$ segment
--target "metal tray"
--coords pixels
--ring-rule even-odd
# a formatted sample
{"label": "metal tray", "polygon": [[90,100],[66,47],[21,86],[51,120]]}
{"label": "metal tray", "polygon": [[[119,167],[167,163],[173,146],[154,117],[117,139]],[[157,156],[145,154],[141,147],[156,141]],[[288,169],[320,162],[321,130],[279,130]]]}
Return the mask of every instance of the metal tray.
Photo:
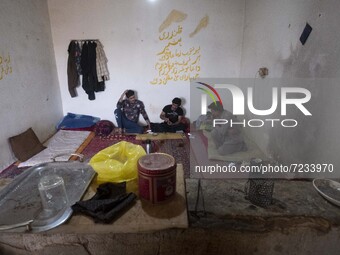
{"label": "metal tray", "polygon": [[340,206],[340,183],[333,180],[327,179],[314,179],[313,182],[313,184],[315,188],[325,199],[334,204],[338,206]]}
{"label": "metal tray", "polygon": [[[71,162],[61,162],[45,163],[34,166],[28,169],[17,177],[7,186],[0,192],[0,231],[5,231],[18,232],[29,231],[36,232],[45,231],[58,226],[63,223],[71,216],[72,212],[71,206],[81,199],[95,175],[95,171],[89,165],[76,161]],[[64,179],[65,187],[69,202],[69,206],[62,210],[56,215],[50,218],[41,219],[38,214],[41,214],[42,208],[38,187],[38,183],[42,175],[49,171],[53,172]]]}

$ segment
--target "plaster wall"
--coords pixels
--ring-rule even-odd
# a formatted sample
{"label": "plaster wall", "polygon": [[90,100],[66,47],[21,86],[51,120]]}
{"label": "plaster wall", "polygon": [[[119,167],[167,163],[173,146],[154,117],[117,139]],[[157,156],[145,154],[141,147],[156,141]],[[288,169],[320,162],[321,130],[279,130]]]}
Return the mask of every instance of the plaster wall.
{"label": "plaster wall", "polygon": [[0,138],[0,169],[3,169],[12,163],[16,160],[8,142],[8,138],[18,134],[32,127],[40,140],[43,141],[49,137],[55,130],[54,126],[62,116],[61,98],[58,83],[51,33],[47,4],[46,0],[21,0],[15,1],[5,0],[0,2],[0,91],[0,117],[1,121]]}
{"label": "plaster wall", "polygon": [[[190,117],[189,97],[190,80],[170,80],[165,84],[152,84],[155,78],[160,78],[156,65],[159,60],[159,53],[163,51],[168,42],[172,42],[181,38],[181,42],[170,49],[186,52],[192,48],[199,50],[199,54],[191,56],[191,61],[199,55],[199,77],[238,77],[240,69],[244,7],[244,1],[230,0],[225,1],[219,0],[208,1],[204,0],[170,1],[160,0],[156,1],[138,0],[125,1],[121,0],[112,1],[106,0],[97,1],[93,0],[48,0],[54,46],[64,114],[71,112],[92,115],[115,122],[113,112],[120,95],[127,89],[135,90],[139,99],[143,101],[152,122],[160,122],[159,114],[164,106],[170,103],[174,97],[181,97],[186,115]],[[78,96],[73,98],[69,95],[67,81],[67,73],[68,45],[72,39],[99,39],[103,45],[108,61],[108,67],[110,74],[110,80],[106,82],[106,88],[104,92],[96,93],[96,100],[89,101],[82,87],[77,88]],[[183,21],[173,22],[160,33],[159,29],[173,10],[183,13],[187,16]],[[163,36],[163,32],[172,32],[177,30],[178,26],[182,26],[182,32],[172,40],[160,40]],[[198,32],[190,36],[205,17],[207,22]]]}
{"label": "plaster wall", "polygon": [[[306,116],[295,107],[287,108],[287,116],[282,116],[279,107],[277,112],[269,117],[280,118],[295,118],[299,123],[296,128],[286,128],[280,127],[248,128],[249,132],[263,150],[272,155],[275,159],[285,162],[297,163],[301,162],[332,163],[339,165],[338,153],[340,149],[338,141],[338,127],[340,123],[339,76],[340,55],[339,50],[339,26],[340,18],[336,11],[340,2],[332,0],[323,1],[309,0],[299,1],[289,0],[281,1],[260,0],[256,1],[246,1],[243,45],[240,77],[252,79],[251,85],[255,92],[254,101],[259,109],[268,109],[272,102],[271,91],[272,87],[304,87],[311,92],[312,98],[305,106],[313,116]],[[301,45],[299,38],[307,22],[313,29],[305,45]],[[269,75],[262,80],[257,72],[263,65],[269,69]],[[247,118],[255,118],[250,114]]]}

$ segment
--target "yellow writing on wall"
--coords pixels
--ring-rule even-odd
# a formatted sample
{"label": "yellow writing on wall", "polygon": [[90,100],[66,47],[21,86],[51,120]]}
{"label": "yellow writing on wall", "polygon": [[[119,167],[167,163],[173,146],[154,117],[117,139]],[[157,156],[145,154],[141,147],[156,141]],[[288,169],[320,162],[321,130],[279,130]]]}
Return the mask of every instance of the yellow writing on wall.
{"label": "yellow writing on wall", "polygon": [[0,55],[0,80],[2,80],[5,76],[10,74],[12,73],[11,60],[10,54],[9,53],[6,55]]}
{"label": "yellow writing on wall", "polygon": [[165,29],[169,27],[171,25],[176,22],[177,23],[184,21],[187,17],[187,14],[184,13],[180,11],[176,10],[172,10],[167,17],[160,26],[159,28],[159,32],[161,32]]}
{"label": "yellow writing on wall", "polygon": [[206,28],[208,26],[209,18],[210,17],[206,16],[205,17],[201,19],[195,30],[191,33],[190,34],[189,36],[192,37],[194,36],[204,28]]}
{"label": "yellow writing on wall", "polygon": [[186,14],[173,10],[159,28],[159,40],[163,45],[160,51],[156,53],[157,60],[154,66],[157,72],[156,77],[149,83],[155,85],[165,85],[170,81],[187,81],[191,79],[195,79],[199,77],[200,70],[201,48],[196,46],[190,47],[185,47],[182,36],[183,28],[180,24],[174,30],[166,30],[169,26],[175,22],[178,23],[183,21],[187,16]]}

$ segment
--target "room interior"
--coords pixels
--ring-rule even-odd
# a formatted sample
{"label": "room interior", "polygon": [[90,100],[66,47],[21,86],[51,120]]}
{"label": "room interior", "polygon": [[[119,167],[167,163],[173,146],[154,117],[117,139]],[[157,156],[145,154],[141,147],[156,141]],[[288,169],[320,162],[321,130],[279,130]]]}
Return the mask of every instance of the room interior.
{"label": "room interior", "polygon": [[[192,92],[195,83],[192,78],[222,79],[231,78],[244,83],[243,91],[249,86],[254,88],[253,99],[258,108],[269,108],[272,98],[270,92],[273,87],[305,87],[313,96],[306,106],[313,115],[309,117],[289,108],[289,118],[297,119],[297,128],[271,127],[267,125],[260,128],[245,127],[245,132],[271,161],[285,164],[298,163],[325,163],[339,166],[338,125],[340,121],[337,77],[340,65],[337,1],[333,0],[321,1],[315,0],[297,1],[247,0],[179,1],[152,0],[114,1],[50,0],[6,1],[0,3],[0,26],[1,40],[0,115],[4,121],[0,134],[0,171],[13,164],[16,160],[7,138],[21,133],[31,127],[41,142],[45,141],[55,133],[58,122],[68,113],[84,114],[115,122],[113,111],[122,92],[127,89],[133,89],[144,103],[150,119],[155,122],[160,122],[159,115],[164,105],[170,103],[173,97],[182,97],[186,117],[192,122],[199,117],[199,108],[191,106]],[[339,247],[335,241],[339,233],[339,208],[325,201],[315,190],[310,181],[286,180],[275,183],[274,197],[277,203],[269,210],[251,205],[244,198],[245,181],[189,178],[186,174],[185,181],[189,226],[187,230],[170,229],[144,233],[117,233],[107,230],[98,234],[100,241],[92,233],[82,233],[80,242],[71,230],[58,241],[58,233],[51,233],[47,238],[42,235],[21,235],[19,245],[10,240],[17,236],[12,233],[1,234],[0,252],[3,243],[7,250],[11,245],[16,252],[55,251],[48,243],[52,242],[61,249],[64,240],[71,238],[69,249],[85,254],[94,254],[97,246],[106,243],[113,245],[121,252],[127,253],[125,239],[135,244],[130,253],[143,248],[146,253],[167,254],[174,252],[180,254],[252,253],[287,254],[311,254],[322,253],[324,246],[328,246],[327,254],[335,254]],[[95,100],[89,100],[81,85],[76,88],[77,96],[71,97],[68,87],[67,71],[68,47],[71,40],[99,40],[102,44],[106,55],[110,78],[105,83],[105,90],[95,93]],[[171,36],[177,40],[173,41],[177,50],[188,54],[191,58],[180,58],[190,67],[183,76],[166,76],[160,66],[167,61],[161,58],[168,45]],[[159,141],[153,144],[163,152],[171,152],[174,148],[190,146],[174,139],[166,146]],[[308,23],[312,29],[306,41],[302,44],[300,37]],[[232,111],[232,100],[226,100],[226,108]],[[182,155],[175,155],[183,165],[187,163]],[[256,118],[247,111],[245,119]],[[283,119],[277,111],[272,118]],[[146,239],[155,243],[147,245]],[[77,249],[73,244],[82,244]],[[268,72],[263,75],[264,66]]]}

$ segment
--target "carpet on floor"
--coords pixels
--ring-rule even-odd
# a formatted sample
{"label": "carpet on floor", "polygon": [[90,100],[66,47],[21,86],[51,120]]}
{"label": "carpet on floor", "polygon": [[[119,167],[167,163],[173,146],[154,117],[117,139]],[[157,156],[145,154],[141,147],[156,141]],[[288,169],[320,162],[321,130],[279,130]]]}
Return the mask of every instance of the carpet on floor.
{"label": "carpet on floor", "polygon": [[[155,140],[151,141],[152,152],[157,152],[170,154],[175,158],[176,162],[183,165],[184,174],[184,178],[189,178],[190,176],[189,141],[189,139],[171,139],[169,140]],[[82,151],[81,154],[83,154],[86,162],[90,160],[97,152],[121,141],[125,141],[140,145],[145,149],[146,147],[146,141],[136,140],[136,135],[111,134],[105,137],[103,136],[94,136],[93,138]],[[0,178],[13,178],[28,169],[30,167],[18,168],[16,164],[12,164],[12,165],[3,170],[0,174]]]}
{"label": "carpet on floor", "polygon": [[[184,177],[187,178],[190,176],[189,155],[189,139],[171,139],[169,140],[155,140],[151,141],[152,152],[157,152],[170,154],[175,158],[176,162],[182,164],[184,172]],[[105,137],[95,136],[82,152],[86,161],[90,160],[97,152],[121,141],[125,141],[140,145],[145,149],[146,147],[146,141],[141,140],[137,140],[135,135],[113,134]]]}

